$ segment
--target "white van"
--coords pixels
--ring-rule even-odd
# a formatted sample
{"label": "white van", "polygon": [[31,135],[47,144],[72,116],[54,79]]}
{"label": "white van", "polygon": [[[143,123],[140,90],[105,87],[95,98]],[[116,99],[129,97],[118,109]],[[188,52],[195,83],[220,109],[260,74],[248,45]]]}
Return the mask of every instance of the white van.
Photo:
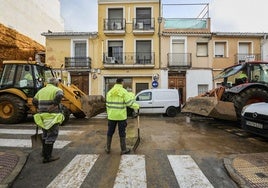
{"label": "white van", "polygon": [[154,113],[158,113],[165,114],[170,117],[172,117],[176,116],[178,112],[180,112],[181,108],[179,95],[178,90],[174,89],[149,89],[139,92],[136,96],[136,101],[140,106],[139,114]]}

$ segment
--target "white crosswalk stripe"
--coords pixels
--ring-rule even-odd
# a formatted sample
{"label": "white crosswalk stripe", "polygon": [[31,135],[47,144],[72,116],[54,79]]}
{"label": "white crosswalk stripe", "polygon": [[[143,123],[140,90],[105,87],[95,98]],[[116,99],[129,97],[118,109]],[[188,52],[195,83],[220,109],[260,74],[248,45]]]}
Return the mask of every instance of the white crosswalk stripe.
{"label": "white crosswalk stripe", "polygon": [[188,155],[168,155],[168,158],[173,170],[179,185],[182,188],[186,187],[187,188],[189,187],[194,188],[211,188],[213,187],[199,168],[192,158]]}
{"label": "white crosswalk stripe", "polygon": [[[28,139],[0,139],[0,147],[15,147],[30,148],[32,147],[32,143],[30,138]],[[54,148],[59,149],[60,149],[64,147],[70,143],[71,143],[71,141],[59,140],[57,140],[54,145]]]}
{"label": "white crosswalk stripe", "polygon": [[[17,139],[11,138],[0,138],[0,147],[10,147],[27,148],[31,148],[32,146],[31,138],[30,136],[35,134],[36,132],[35,128],[29,129],[31,128],[23,129],[17,129],[15,128],[11,129],[7,129],[4,128],[0,129],[0,134],[3,135],[29,135],[29,139],[24,139],[26,138],[21,139],[15,138]],[[67,130],[60,130],[59,133],[60,136],[79,135],[83,133],[85,131]],[[57,139],[54,145],[54,148],[59,149],[60,149],[71,143],[71,141],[67,140],[63,140]],[[39,134],[40,133],[43,131],[39,130]]]}
{"label": "white crosswalk stripe", "polygon": [[[0,134],[18,134],[27,135],[27,134],[31,135],[35,134],[36,130],[35,129],[29,130],[31,129],[26,130],[28,129],[0,129]],[[59,135],[74,135],[81,134],[85,131],[74,131],[64,130],[60,130],[59,133]],[[40,130],[39,132],[41,132]]]}
{"label": "white crosswalk stripe", "polygon": [[143,155],[123,155],[121,159],[119,168],[115,182],[114,187],[114,188],[129,187],[133,187],[146,188],[146,180],[145,161],[145,156]]}
{"label": "white crosswalk stripe", "polygon": [[99,155],[77,155],[59,174],[47,187],[48,188],[60,188],[64,187],[69,188],[80,187],[84,180],[96,161]]}
{"label": "white crosswalk stripe", "polygon": [[[147,188],[147,182],[145,161],[145,155],[122,155],[114,183],[114,188]],[[81,155],[76,155],[73,159],[55,178],[46,188],[73,187],[80,187],[91,170],[97,160],[99,156],[98,154],[85,154]],[[201,171],[198,166],[192,158],[188,155],[168,155],[167,158],[170,163],[180,188],[213,188],[213,186]]]}

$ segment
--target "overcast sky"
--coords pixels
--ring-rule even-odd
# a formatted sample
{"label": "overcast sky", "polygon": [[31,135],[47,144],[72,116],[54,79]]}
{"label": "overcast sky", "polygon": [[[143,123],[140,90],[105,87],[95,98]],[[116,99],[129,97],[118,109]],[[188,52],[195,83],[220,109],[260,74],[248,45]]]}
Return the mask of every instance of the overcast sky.
{"label": "overcast sky", "polygon": [[[162,4],[168,4],[205,3],[209,3],[209,16],[211,19],[211,30],[214,32],[222,31],[227,32],[268,32],[268,1],[266,0],[162,0]],[[61,13],[64,20],[65,26],[66,31],[90,32],[97,31],[97,19],[98,15],[97,10],[97,0],[60,0],[61,4]],[[176,16],[176,12],[181,12],[179,11],[165,11],[174,14],[174,18],[178,18],[180,16]],[[186,13],[193,8],[199,10],[199,7],[195,6],[191,7],[188,6],[188,9]],[[166,9],[173,6],[165,5],[167,6],[163,6],[164,10],[168,10]]]}

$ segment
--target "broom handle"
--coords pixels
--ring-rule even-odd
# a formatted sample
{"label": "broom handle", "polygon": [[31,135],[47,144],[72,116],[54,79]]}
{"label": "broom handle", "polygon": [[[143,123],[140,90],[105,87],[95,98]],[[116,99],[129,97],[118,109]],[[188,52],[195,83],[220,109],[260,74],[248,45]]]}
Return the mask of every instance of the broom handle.
{"label": "broom handle", "polygon": [[38,135],[38,125],[36,125],[36,135]]}
{"label": "broom handle", "polygon": [[137,115],[138,113],[137,120],[137,126],[139,130],[140,127],[140,122],[139,111],[138,109]]}

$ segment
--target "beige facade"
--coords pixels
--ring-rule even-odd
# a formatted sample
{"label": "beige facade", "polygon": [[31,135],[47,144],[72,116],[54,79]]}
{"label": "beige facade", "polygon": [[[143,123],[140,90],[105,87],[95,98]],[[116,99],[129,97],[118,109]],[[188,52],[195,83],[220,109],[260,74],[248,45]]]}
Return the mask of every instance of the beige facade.
{"label": "beige facade", "polygon": [[159,26],[157,22],[159,15],[159,1],[154,0],[116,1],[99,0],[98,9],[98,35],[99,43],[98,62],[101,69],[100,77],[96,78],[96,80],[101,79],[100,83],[104,83],[104,93],[106,93],[111,87],[117,77],[125,78],[126,87],[136,93],[141,90],[151,88],[153,75],[160,75],[159,54],[159,43],[158,30]]}
{"label": "beige facade", "polygon": [[[200,94],[217,87],[218,82],[213,81],[214,76],[228,66],[248,60],[262,60],[263,54],[263,44],[267,44],[266,38],[264,34],[254,33],[229,33],[223,32],[213,33],[210,29],[210,18],[165,19],[160,16],[161,8],[159,1],[153,0],[137,0],[133,1],[117,0],[98,0],[98,33],[73,32],[47,33],[42,34],[46,37],[46,62],[59,70],[62,66],[66,82],[75,84],[86,93],[91,94],[98,94],[105,95],[109,89],[114,85],[116,77],[121,77],[125,79],[125,87],[135,93],[141,90],[153,87],[152,82],[157,83],[154,87],[161,88],[173,88],[178,89],[183,103],[190,97]],[[189,26],[189,23],[194,24]]]}

